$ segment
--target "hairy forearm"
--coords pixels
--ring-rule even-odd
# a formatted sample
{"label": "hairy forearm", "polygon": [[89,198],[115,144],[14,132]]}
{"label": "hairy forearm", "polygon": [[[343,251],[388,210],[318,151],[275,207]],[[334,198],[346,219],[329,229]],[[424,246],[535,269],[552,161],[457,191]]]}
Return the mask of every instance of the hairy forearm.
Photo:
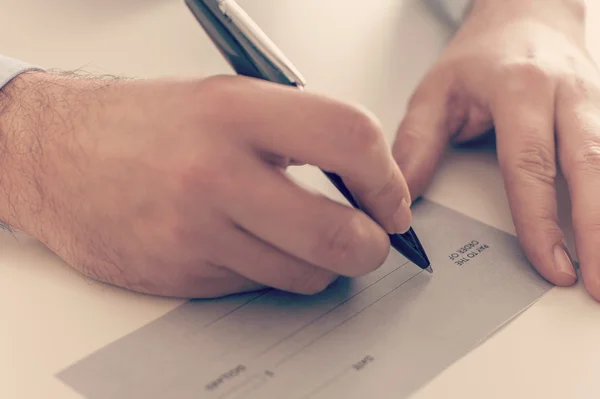
{"label": "hairy forearm", "polygon": [[19,229],[25,229],[32,209],[40,210],[41,200],[39,191],[40,185],[38,179],[38,167],[42,162],[42,143],[39,129],[41,114],[44,110],[48,94],[44,92],[39,78],[40,72],[28,72],[16,77],[3,87],[0,96],[0,221],[4,224]]}
{"label": "hairy forearm", "polygon": [[48,191],[62,189],[58,184],[57,162],[69,165],[72,155],[70,150],[74,143],[71,133],[79,105],[84,101],[85,97],[72,88],[72,79],[55,74],[37,71],[31,71],[19,75],[4,86],[0,95],[0,221],[4,224],[31,234],[44,235],[37,230],[40,220],[47,219],[57,204],[53,203]]}
{"label": "hairy forearm", "polygon": [[[54,226],[71,222],[56,217],[62,213],[74,213],[73,208],[66,212],[64,207],[71,207],[67,199],[80,194],[77,187],[72,182],[73,178],[80,178],[80,169],[86,164],[91,151],[95,149],[96,138],[90,132],[104,128],[97,119],[104,112],[107,103],[120,110],[122,90],[127,90],[127,82],[108,76],[94,77],[68,72],[52,72],[30,71],[13,78],[0,92],[0,223],[33,235],[44,242],[50,241]],[[87,204],[77,204],[86,209]]]}

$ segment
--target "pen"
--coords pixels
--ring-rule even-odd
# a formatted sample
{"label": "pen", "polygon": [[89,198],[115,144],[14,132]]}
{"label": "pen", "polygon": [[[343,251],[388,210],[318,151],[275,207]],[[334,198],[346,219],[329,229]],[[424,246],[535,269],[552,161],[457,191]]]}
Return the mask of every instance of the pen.
{"label": "pen", "polygon": [[[257,25],[234,0],[184,0],[187,5],[209,37],[232,67],[238,74],[272,82],[304,89],[305,83],[304,79],[293,65]],[[422,245],[412,227],[405,234],[389,234],[391,246],[420,268],[432,273],[430,262]],[[361,209],[349,189],[345,185],[341,177],[334,173],[323,171],[328,179],[355,208]]]}

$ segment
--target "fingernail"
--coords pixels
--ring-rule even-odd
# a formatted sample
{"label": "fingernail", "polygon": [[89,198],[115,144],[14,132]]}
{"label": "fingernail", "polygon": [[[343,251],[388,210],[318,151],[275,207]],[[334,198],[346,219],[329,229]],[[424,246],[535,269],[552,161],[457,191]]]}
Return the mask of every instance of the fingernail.
{"label": "fingernail", "polygon": [[565,274],[571,277],[576,279],[577,277],[575,270],[569,256],[566,251],[562,245],[557,245],[554,249],[554,255],[555,267],[558,272]]}
{"label": "fingernail", "polygon": [[399,208],[396,212],[393,217],[394,226],[396,231],[392,233],[402,234],[407,232],[410,228],[412,221],[410,206],[407,201],[403,197]]}

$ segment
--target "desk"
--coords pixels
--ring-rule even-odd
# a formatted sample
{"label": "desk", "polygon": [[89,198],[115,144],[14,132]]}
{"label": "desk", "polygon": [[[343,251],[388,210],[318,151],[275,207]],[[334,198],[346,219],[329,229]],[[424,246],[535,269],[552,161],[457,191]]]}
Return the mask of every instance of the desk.
{"label": "desk", "polygon": [[[341,0],[245,0],[240,3],[285,51],[309,81],[308,89],[367,106],[380,118],[391,141],[408,97],[443,47],[450,33],[419,0],[374,0],[369,2]],[[26,399],[79,397],[54,377],[55,373],[86,355],[178,306],[182,301],[144,296],[87,280],[76,273],[29,236],[0,234],[0,397]],[[0,52],[48,67],[66,69],[83,68],[90,72],[141,77],[209,75],[230,72],[227,66],[205,36],[181,0],[19,0],[0,0],[3,21],[0,25]],[[600,305],[591,300],[581,285],[566,289],[556,288],[483,345],[452,366],[419,393],[414,398],[589,398],[598,396],[596,380],[600,369]],[[442,204],[469,215],[508,232],[514,232],[496,160],[492,152],[450,152],[426,196]],[[600,3],[590,2],[590,38],[600,37]],[[298,176],[323,190],[328,189],[321,176],[309,169]],[[591,49],[600,61],[600,42],[595,42]],[[336,15],[335,32],[326,23]],[[479,197],[481,206],[468,201]],[[342,4],[350,5],[337,14]]]}

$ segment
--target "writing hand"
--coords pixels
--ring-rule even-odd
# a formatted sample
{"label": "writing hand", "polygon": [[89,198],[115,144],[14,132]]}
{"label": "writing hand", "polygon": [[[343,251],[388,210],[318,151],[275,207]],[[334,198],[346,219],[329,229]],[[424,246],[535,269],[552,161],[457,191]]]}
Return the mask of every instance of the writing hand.
{"label": "writing hand", "polygon": [[[352,106],[283,86],[241,77],[217,77],[195,82],[102,80],[75,79],[28,72],[6,87],[0,126],[3,137],[1,162],[0,217],[11,225],[33,235],[82,273],[95,279],[145,293],[182,297],[212,297],[253,290],[266,286],[304,294],[322,291],[339,275],[358,276],[381,265],[389,250],[388,232],[404,232],[410,224],[408,187],[375,120]],[[290,159],[299,160],[340,174],[371,216],[295,185],[284,172]]]}
{"label": "writing hand", "polygon": [[495,128],[498,156],[517,233],[526,254],[537,270],[548,280],[558,285],[567,286],[576,282],[576,274],[563,243],[563,233],[558,225],[555,181],[559,168],[566,177],[572,201],[572,212],[578,258],[580,262],[585,286],[596,299],[600,299],[600,208],[597,200],[600,187],[600,75],[585,49],[584,9],[581,1],[510,1],[480,0],[476,2],[466,21],[436,65],[426,76],[412,98],[406,115],[399,129],[394,154],[406,177],[413,196],[420,195],[429,182],[442,152],[449,141],[467,142]]}

